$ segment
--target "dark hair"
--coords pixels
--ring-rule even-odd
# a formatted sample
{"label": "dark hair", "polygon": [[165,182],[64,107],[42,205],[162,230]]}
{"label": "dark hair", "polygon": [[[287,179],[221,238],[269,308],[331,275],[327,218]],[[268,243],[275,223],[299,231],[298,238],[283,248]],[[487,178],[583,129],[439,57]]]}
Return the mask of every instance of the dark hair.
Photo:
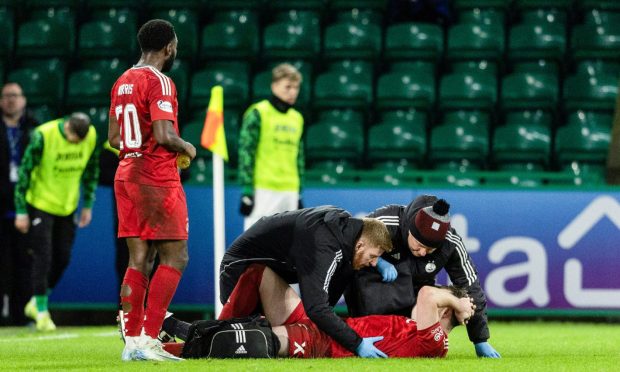
{"label": "dark hair", "polygon": [[[466,289],[462,287],[457,287],[453,285],[449,285],[451,286],[438,286],[438,288],[442,288],[450,291],[455,297],[459,298],[463,298],[468,296],[468,293]],[[457,327],[455,326],[461,325],[460,324],[457,319],[455,314],[453,310],[451,318],[451,324],[452,328]]]}
{"label": "dark hair", "polygon": [[166,47],[169,43],[173,41],[175,37],[175,33],[173,25],[168,21],[160,19],[152,19],[142,25],[137,34],[137,38],[142,52],[158,51]]}
{"label": "dark hair", "polygon": [[90,119],[88,115],[82,112],[76,112],[71,115],[69,121],[69,125],[73,133],[79,137],[81,141],[85,138],[88,133],[90,126]]}

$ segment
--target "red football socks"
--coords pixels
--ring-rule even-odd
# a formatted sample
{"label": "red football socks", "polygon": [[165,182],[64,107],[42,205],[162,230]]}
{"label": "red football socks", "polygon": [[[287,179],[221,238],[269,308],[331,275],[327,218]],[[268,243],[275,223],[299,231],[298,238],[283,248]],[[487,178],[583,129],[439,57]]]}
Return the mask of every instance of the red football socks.
{"label": "red football socks", "polygon": [[142,330],[144,315],[144,303],[148,281],[147,276],[137,270],[132,268],[127,268],[121,288],[121,303],[125,318],[125,328],[126,332],[125,336],[139,336]]}
{"label": "red football socks", "polygon": [[261,264],[253,264],[248,266],[239,279],[227,302],[224,306],[218,318],[220,320],[224,320],[232,318],[249,316],[255,311],[260,301],[260,294],[259,290],[265,266]]}
{"label": "red football socks", "polygon": [[182,273],[173,267],[166,265],[159,265],[150,283],[145,314],[144,325],[145,334],[153,338],[157,338],[159,333],[167,310],[176,290],[182,275]]}

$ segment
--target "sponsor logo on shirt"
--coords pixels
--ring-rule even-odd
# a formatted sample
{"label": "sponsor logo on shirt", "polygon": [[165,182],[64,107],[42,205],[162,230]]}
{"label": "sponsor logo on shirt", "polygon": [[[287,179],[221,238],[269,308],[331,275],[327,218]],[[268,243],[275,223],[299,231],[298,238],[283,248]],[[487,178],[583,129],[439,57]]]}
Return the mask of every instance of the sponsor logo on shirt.
{"label": "sponsor logo on shirt", "polygon": [[434,335],[433,337],[436,342],[440,341],[443,338],[444,332],[440,325],[438,327],[432,330],[430,334]]}
{"label": "sponsor logo on shirt", "polygon": [[435,261],[431,261],[426,264],[425,269],[426,272],[431,273],[435,271],[436,270],[436,266],[434,262]]}
{"label": "sponsor logo on shirt", "polygon": [[163,110],[161,111],[172,113],[173,111],[172,104],[168,101],[160,100],[157,102],[157,106],[160,108],[158,109]]}

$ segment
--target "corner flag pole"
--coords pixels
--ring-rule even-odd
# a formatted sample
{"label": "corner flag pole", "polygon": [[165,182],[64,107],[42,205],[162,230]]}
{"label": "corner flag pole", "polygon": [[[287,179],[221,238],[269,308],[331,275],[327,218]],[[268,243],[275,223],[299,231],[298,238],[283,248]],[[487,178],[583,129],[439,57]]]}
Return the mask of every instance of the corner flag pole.
{"label": "corner flag pole", "polygon": [[222,306],[219,300],[219,267],[225,251],[225,223],[224,180],[224,161],[228,161],[228,153],[225,136],[223,114],[223,88],[220,86],[214,86],[211,91],[211,96],[201,136],[201,145],[213,152],[213,203],[214,233],[214,291],[215,295],[214,302],[214,317],[217,318],[222,310]]}

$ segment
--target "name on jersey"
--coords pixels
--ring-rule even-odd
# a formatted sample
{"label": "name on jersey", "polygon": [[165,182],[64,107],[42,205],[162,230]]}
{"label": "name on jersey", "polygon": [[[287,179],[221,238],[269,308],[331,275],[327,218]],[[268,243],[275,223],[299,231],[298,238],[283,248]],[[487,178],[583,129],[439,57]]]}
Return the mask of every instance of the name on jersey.
{"label": "name on jersey", "polygon": [[56,161],[58,161],[78,160],[83,158],[83,156],[82,152],[71,152],[67,153],[58,153],[56,157]]}
{"label": "name on jersey", "polygon": [[134,152],[130,153],[125,154],[124,158],[137,158],[142,157],[142,153]]}
{"label": "name on jersey", "polygon": [[161,111],[172,113],[173,111],[173,110],[171,102],[167,101],[160,100],[157,103],[157,105]]}
{"label": "name on jersey", "polygon": [[123,84],[119,86],[117,94],[118,96],[128,94],[132,94],[133,88],[133,84]]}

